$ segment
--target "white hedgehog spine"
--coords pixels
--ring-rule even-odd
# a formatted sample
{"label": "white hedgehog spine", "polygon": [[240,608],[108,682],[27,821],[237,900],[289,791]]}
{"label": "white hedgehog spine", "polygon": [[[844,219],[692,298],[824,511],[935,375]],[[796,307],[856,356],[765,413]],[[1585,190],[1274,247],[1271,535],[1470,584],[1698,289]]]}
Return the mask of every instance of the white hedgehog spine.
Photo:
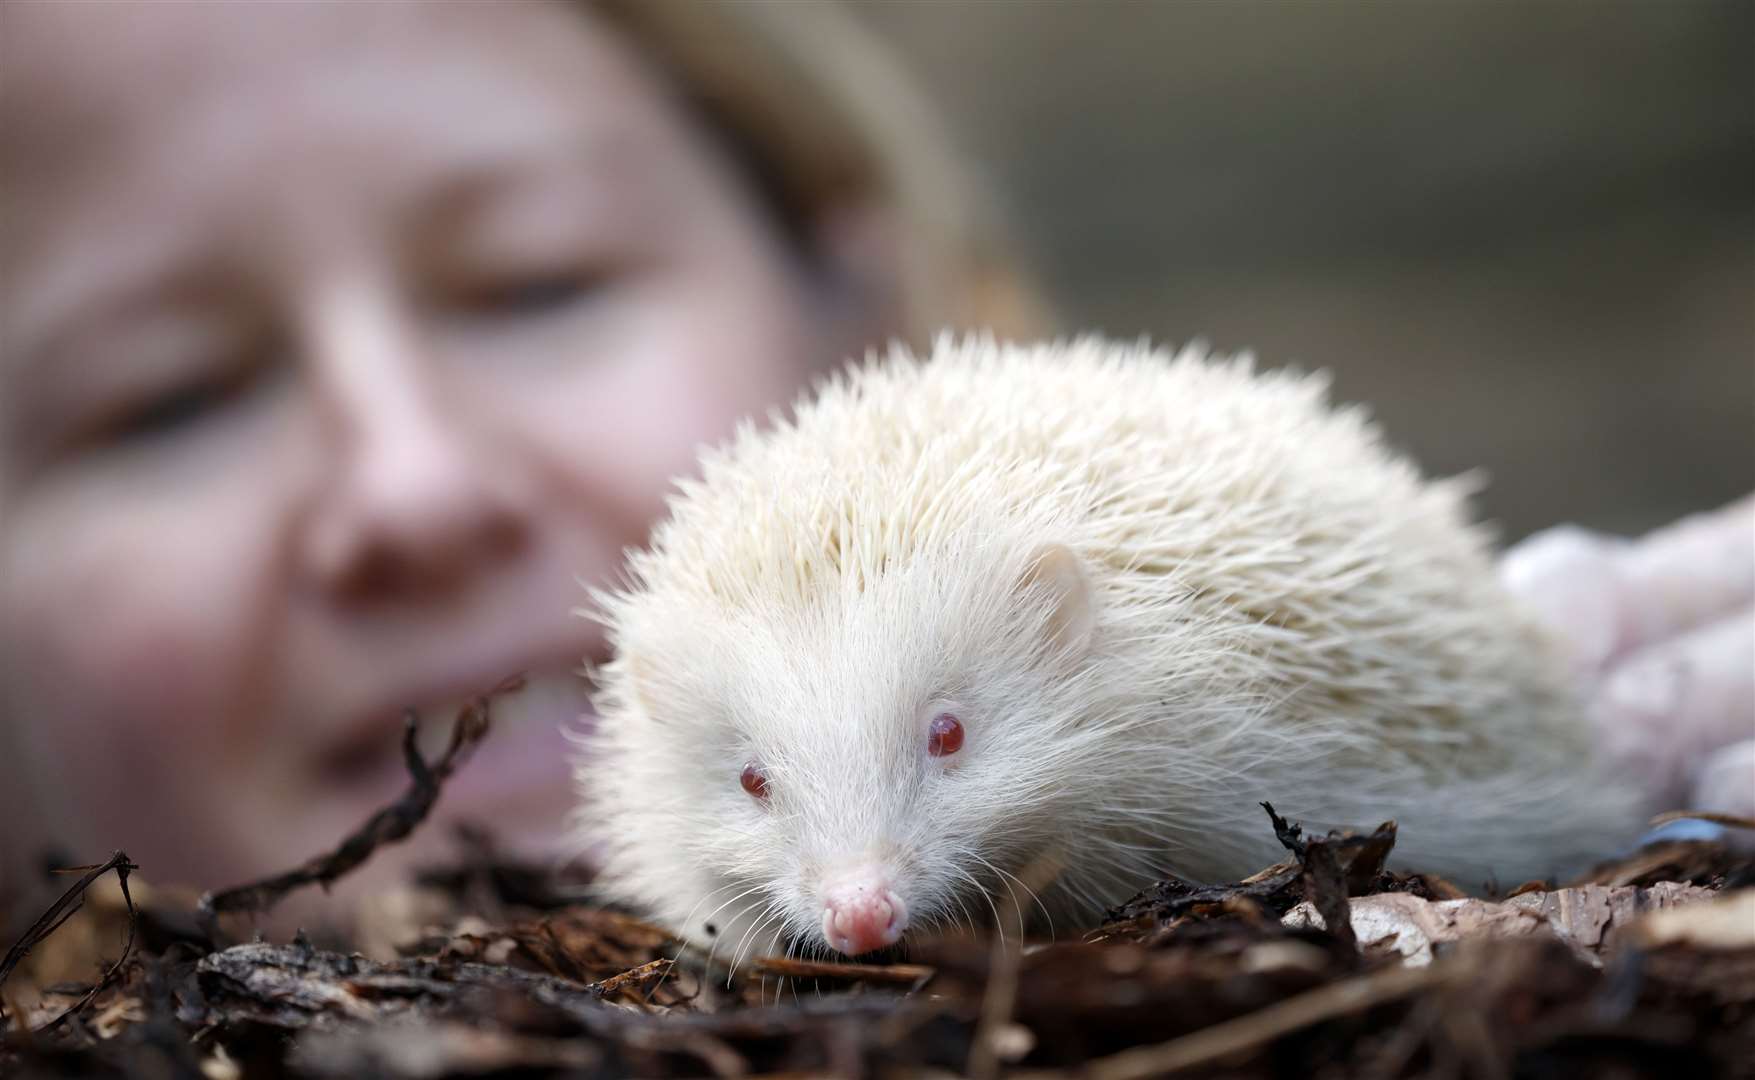
{"label": "white hedgehog spine", "polygon": [[[1200,880],[1234,879],[1278,856],[1256,801],[1318,827],[1401,821],[1401,861],[1473,885],[1565,872],[1625,841],[1637,818],[1633,798],[1589,765],[1589,739],[1558,660],[1494,580],[1487,535],[1467,517],[1468,480],[1424,482],[1411,462],[1388,451],[1359,409],[1328,409],[1323,380],[1184,351],[1177,355],[1090,339],[1031,348],[944,337],[925,363],[899,350],[830,380],[764,431],[747,422],[679,491],[647,550],[633,554],[626,588],[594,596],[618,654],[600,673],[599,724],[580,767],[584,832],[601,846],[608,894],[653,912],[696,940],[822,942],[820,882],[848,859],[892,866],[913,926],[962,917],[975,881],[992,894],[1034,857],[1054,855],[1065,871],[1043,898],[1056,916],[1087,917],[1168,871]],[[949,707],[967,720],[968,744],[952,764],[920,753],[925,718]],[[758,805],[737,784],[746,759],[764,765],[772,795]]]}

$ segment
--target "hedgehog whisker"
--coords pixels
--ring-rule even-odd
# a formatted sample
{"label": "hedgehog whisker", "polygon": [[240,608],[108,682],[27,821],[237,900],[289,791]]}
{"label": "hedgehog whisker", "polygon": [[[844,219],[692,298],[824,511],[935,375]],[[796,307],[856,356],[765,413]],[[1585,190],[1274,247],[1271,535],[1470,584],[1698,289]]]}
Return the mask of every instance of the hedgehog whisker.
{"label": "hedgehog whisker", "polygon": [[[783,930],[787,921],[786,913],[783,906],[771,896],[764,904],[762,917],[745,937],[745,943],[740,950],[739,963],[747,956],[753,959],[756,954],[751,950],[764,932],[768,932],[770,927],[777,925]],[[774,939],[776,943],[781,939],[777,931]],[[767,955],[772,955],[771,947]]]}
{"label": "hedgehog whisker", "polygon": [[735,883],[710,890],[704,895],[696,903],[681,920],[681,924],[686,926],[692,918],[695,912],[704,904],[720,893],[724,892],[736,887]]}
{"label": "hedgehog whisker", "polygon": [[[716,895],[737,887],[733,884],[716,888],[709,891],[693,906],[680,922],[679,927],[686,927],[697,910]],[[676,964],[694,946],[694,942],[685,936],[680,943],[679,950],[669,959],[672,965]],[[711,948],[706,955],[706,963],[711,964],[712,952]],[[717,909],[707,917],[710,921],[712,914],[718,913]]]}
{"label": "hedgehog whisker", "polygon": [[[710,923],[716,915],[726,907],[751,894],[762,890],[765,886],[759,883],[737,894],[709,912],[703,921]],[[716,938],[707,955],[706,961],[710,966],[714,954],[722,938]]]}
{"label": "hedgehog whisker", "polygon": [[962,912],[964,926],[971,937],[976,936],[976,927],[974,919],[960,892],[961,891],[951,893],[953,898]]}
{"label": "hedgehog whisker", "polygon": [[728,971],[727,986],[731,985],[736,969],[741,965],[746,951],[754,939],[764,927],[773,922],[778,916],[775,905],[771,899],[765,900],[758,919],[748,927],[741,937],[738,947],[735,951]]}
{"label": "hedgehog whisker", "polygon": [[[1010,879],[1023,889],[1043,914],[1048,926],[1050,936],[1054,937],[1053,915],[1042,901],[1037,891],[1015,875],[1004,870],[985,858],[978,855],[974,856],[982,863],[1005,879]],[[1020,933],[1022,936],[1024,923],[1022,908],[1019,909]]]}
{"label": "hedgehog whisker", "polygon": [[[1027,937],[1024,918],[1025,905],[1019,900],[1016,890],[1006,874],[986,858],[972,850],[966,853],[987,869],[995,874],[1002,885],[1007,889],[1013,911],[1016,915],[1020,942]],[[998,917],[996,912],[996,922]]]}
{"label": "hedgehog whisker", "polygon": [[1003,947],[1005,943],[1005,930],[997,908],[988,889],[973,875],[961,866],[955,866],[955,871],[958,876],[968,881],[987,902],[993,917],[993,925]]}

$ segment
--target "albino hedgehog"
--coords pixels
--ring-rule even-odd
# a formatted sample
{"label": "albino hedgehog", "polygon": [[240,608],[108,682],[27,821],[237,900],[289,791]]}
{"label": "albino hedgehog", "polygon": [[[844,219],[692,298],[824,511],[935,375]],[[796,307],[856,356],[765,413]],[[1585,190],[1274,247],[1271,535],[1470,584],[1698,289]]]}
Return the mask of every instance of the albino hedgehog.
{"label": "albino hedgehog", "polygon": [[899,351],[831,380],[764,431],[748,423],[681,488],[622,590],[594,596],[617,653],[599,672],[598,720],[579,768],[584,833],[601,854],[603,890],[730,956],[781,947],[863,954],[925,927],[994,915],[1027,866],[1059,868],[1026,912],[1074,926],[1164,875],[1233,881],[1281,855],[1257,802],[1318,827],[1400,821],[1400,858],[1470,885],[1569,871],[1631,838],[1639,821],[1632,796],[1592,767],[1588,735],[1556,655],[1496,583],[1486,534],[1468,519],[1466,481],[1425,481],[1355,409],[1329,409],[1323,379],[1091,339],[1025,348],[945,337],[925,362]]}

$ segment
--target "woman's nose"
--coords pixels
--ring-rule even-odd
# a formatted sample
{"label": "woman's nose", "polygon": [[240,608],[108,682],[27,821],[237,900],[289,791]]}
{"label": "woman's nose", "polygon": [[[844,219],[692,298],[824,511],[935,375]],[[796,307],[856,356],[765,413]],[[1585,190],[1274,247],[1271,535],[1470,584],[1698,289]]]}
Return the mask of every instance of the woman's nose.
{"label": "woman's nose", "polygon": [[352,603],[454,591],[518,554],[529,540],[532,507],[515,464],[479,425],[469,402],[447,399],[441,377],[422,355],[414,331],[393,304],[357,288],[332,297],[319,311],[308,346],[313,350],[333,472],[323,478],[303,534],[305,569],[321,587]]}

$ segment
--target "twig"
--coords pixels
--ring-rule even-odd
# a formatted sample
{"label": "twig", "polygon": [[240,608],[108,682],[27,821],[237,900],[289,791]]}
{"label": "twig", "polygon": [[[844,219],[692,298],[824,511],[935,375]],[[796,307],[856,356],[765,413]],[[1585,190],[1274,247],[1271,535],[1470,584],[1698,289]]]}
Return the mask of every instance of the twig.
{"label": "twig", "polygon": [[840,978],[885,984],[915,985],[935,975],[937,970],[927,965],[908,964],[871,965],[852,963],[801,960],[775,956],[751,958],[745,965],[752,973],[795,978]]}
{"label": "twig", "polygon": [[[24,934],[9,950],[0,964],[0,984],[4,983],[33,947],[47,938],[83,906],[85,892],[97,878],[112,870],[116,872],[129,915],[128,936],[121,955],[103,976],[75,1003],[55,1018],[34,1030],[44,1032],[54,1029],[92,1001],[98,993],[112,984],[131,955],[135,938],[137,915],[127,884],[129,874],[139,867],[118,849],[107,862],[95,866],[71,868],[68,872],[79,870],[86,871]],[[4,1002],[0,1000],[0,1024],[5,1020]]]}
{"label": "twig", "polygon": [[1157,1045],[1131,1049],[1087,1063],[1079,1074],[1092,1080],[1130,1080],[1192,1068],[1271,1041],[1282,1036],[1323,1021],[1366,1010],[1402,998],[1453,977],[1443,965],[1423,967],[1395,967],[1318,987],[1257,1011]]}
{"label": "twig", "polygon": [[992,946],[989,970],[978,1023],[972,1035],[965,1073],[975,1080],[986,1080],[997,1075],[999,1064],[998,1034],[1009,1020],[1015,1006],[1018,987],[1022,942],[1011,942],[997,935]]}
{"label": "twig", "polygon": [[[965,1073],[976,1080],[986,1080],[997,1075],[1000,1063],[1000,1036],[1015,1010],[1024,941],[1023,902],[1016,890],[1008,889],[1008,902],[1000,926],[1009,921],[1019,926],[1019,938],[1009,943],[1002,933],[995,935],[979,1020],[973,1033]],[[1051,851],[1038,857],[1025,867],[1017,880],[1025,895],[1036,896],[1040,888],[1057,878],[1064,866],[1058,852]]]}
{"label": "twig", "polygon": [[1259,803],[1269,816],[1276,838],[1285,849],[1302,859],[1305,849],[1302,826],[1288,821],[1277,813],[1270,802],[1264,801]]}
{"label": "twig", "polygon": [[263,880],[202,896],[197,907],[201,922],[211,938],[217,942],[217,915],[228,912],[264,913],[297,887],[315,883],[326,887],[364,862],[379,846],[404,840],[428,815],[437,801],[442,783],[454,773],[490,729],[490,699],[523,686],[523,675],[509,678],[487,694],[472,699],[458,712],[446,750],[437,762],[429,765],[420,754],[416,739],[418,716],[411,708],[405,714],[405,729],[402,744],[403,758],[413,781],[404,796],[378,811],[333,851],[309,860],[294,869]]}

